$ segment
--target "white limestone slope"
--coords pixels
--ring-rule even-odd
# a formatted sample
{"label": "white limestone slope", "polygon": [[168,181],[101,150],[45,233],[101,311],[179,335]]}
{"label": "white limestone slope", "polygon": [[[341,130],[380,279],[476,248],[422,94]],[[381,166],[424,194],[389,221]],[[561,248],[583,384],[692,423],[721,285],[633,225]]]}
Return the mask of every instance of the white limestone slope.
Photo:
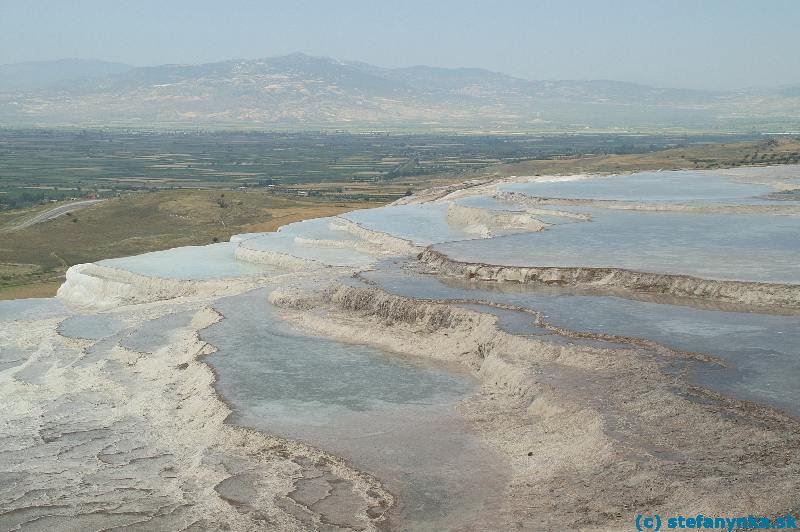
{"label": "white limestone slope", "polygon": [[147,276],[119,269],[106,267],[91,263],[75,265],[69,268],[66,274],[66,280],[58,290],[56,297],[66,304],[79,309],[90,310],[106,310],[126,305],[154,302],[195,296],[202,297],[220,296],[226,294],[236,293],[258,285],[258,278],[194,280],[170,279]]}

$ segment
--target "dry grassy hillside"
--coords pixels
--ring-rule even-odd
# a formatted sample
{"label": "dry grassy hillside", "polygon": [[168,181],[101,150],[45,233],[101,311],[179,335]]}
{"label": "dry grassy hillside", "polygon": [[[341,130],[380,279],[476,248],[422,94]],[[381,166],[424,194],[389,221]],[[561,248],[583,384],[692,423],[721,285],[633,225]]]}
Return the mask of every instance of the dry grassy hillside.
{"label": "dry grassy hillside", "polygon": [[[332,215],[358,208],[373,207],[373,203],[326,202],[280,197],[261,192],[190,190],[169,191],[131,194],[108,200],[88,208],[24,229],[0,234],[0,299],[20,297],[48,297],[54,294],[67,267],[74,264],[186,245],[208,244],[216,240],[224,241],[236,233],[273,230],[284,224],[308,218]],[[2,220],[4,226],[10,226],[20,219],[34,214],[39,209],[15,213],[6,213]]]}

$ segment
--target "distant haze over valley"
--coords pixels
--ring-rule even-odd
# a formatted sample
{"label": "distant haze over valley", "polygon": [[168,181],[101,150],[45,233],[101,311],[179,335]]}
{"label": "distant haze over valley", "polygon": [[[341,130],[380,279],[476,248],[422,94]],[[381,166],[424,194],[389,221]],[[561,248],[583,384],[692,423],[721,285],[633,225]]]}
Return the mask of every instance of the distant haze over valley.
{"label": "distant haze over valley", "polygon": [[427,67],[387,68],[295,53],[290,55],[254,60],[235,60],[203,64],[135,67],[119,63],[73,59],[0,65],[0,126],[39,126],[181,128],[223,129],[227,128],[345,130],[539,131],[543,132],[632,131],[800,132],[800,85],[730,91],[713,91],[659,88],[619,81],[547,81],[527,80],[481,69]]}

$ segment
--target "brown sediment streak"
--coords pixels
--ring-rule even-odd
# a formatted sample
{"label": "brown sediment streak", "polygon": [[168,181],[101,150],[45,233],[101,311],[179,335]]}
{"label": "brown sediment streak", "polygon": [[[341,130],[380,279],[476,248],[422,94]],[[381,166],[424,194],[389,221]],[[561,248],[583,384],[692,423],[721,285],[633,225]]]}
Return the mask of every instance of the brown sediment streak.
{"label": "brown sediment streak", "polygon": [[511,266],[457,261],[438,251],[428,248],[418,255],[420,261],[434,267],[439,274],[488,281],[503,281],[527,284],[558,285],[597,289],[608,288],[663,294],[764,307],[800,308],[800,285],[742,281],[714,280],[679,274],[667,274],[636,271],[618,268],[596,267]]}

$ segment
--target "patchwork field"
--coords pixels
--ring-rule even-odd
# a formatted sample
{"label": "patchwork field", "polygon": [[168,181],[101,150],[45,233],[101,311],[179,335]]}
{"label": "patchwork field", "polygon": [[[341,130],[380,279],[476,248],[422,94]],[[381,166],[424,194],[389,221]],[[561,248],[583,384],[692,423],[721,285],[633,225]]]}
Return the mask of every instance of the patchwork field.
{"label": "patchwork field", "polygon": [[[300,190],[310,195],[336,193],[341,199],[368,200],[386,186],[405,192],[411,178],[443,174],[459,175],[481,170],[496,164],[536,159],[546,160],[591,155],[641,153],[698,143],[749,140],[754,136],[708,135],[704,136],[607,134],[603,135],[409,135],[322,133],[271,133],[261,132],[217,133],[41,130],[0,130],[0,209],[25,207],[44,201],[90,196],[107,197],[133,190],[175,188],[269,188],[278,193],[292,195]],[[381,189],[369,188],[376,183],[382,183]]]}

